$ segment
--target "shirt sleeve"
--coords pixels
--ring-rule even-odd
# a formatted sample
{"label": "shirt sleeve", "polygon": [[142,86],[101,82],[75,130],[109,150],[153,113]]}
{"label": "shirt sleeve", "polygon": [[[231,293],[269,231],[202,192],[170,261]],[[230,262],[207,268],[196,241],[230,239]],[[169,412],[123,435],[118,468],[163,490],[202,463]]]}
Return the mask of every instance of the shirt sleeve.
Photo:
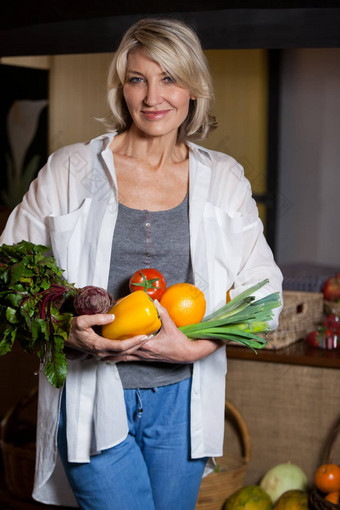
{"label": "shirt sleeve", "polygon": [[282,285],[283,277],[281,272],[274,259],[272,251],[268,244],[264,235],[263,225],[258,212],[257,204],[253,198],[250,183],[243,174],[243,169],[239,166],[239,174],[237,178],[237,184],[231,199],[233,212],[231,213],[241,215],[242,219],[242,256],[240,261],[239,270],[236,276],[233,287],[230,291],[231,299],[246,289],[268,278],[269,282],[256,292],[256,298],[259,299],[274,292],[279,292],[281,300],[281,306],[273,310],[274,317],[270,325],[273,330],[277,327],[279,314],[282,308],[283,299],[282,296]]}
{"label": "shirt sleeve", "polygon": [[61,201],[67,202],[67,167],[63,163],[65,159],[65,150],[61,149],[49,157],[44,167],[39,171],[38,175],[31,183],[28,191],[24,196],[21,203],[17,205],[8,218],[5,228],[0,238],[0,244],[12,244],[17,243],[23,240],[39,244],[50,244],[50,239],[48,225],[48,217],[52,214],[58,214],[60,207]]}
{"label": "shirt sleeve", "polygon": [[48,194],[44,186],[39,187],[42,180],[41,173],[31,184],[29,190],[24,196],[22,201],[11,213],[8,219],[4,230],[0,238],[0,244],[14,244],[23,240],[33,242],[36,244],[46,244],[49,240],[48,231],[46,223],[46,217],[49,211],[48,200]]}

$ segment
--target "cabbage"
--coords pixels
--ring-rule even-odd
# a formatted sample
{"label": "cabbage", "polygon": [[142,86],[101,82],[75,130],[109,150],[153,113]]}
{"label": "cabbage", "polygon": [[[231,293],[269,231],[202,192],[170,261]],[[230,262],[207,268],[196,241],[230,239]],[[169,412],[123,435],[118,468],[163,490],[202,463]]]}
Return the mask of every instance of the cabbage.
{"label": "cabbage", "polygon": [[306,491],[308,486],[308,481],[306,475],[299,466],[289,463],[281,463],[272,468],[265,474],[260,483],[260,487],[264,489],[271,498],[273,503],[274,504],[283,493],[289,490],[299,490]]}

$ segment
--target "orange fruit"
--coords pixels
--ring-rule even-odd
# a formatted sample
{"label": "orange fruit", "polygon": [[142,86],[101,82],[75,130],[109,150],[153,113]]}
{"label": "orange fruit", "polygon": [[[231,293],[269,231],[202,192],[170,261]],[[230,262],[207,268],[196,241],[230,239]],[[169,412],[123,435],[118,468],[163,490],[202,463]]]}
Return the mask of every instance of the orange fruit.
{"label": "orange fruit", "polygon": [[335,504],[339,504],[340,502],[340,491],[334,491],[329,493],[325,496],[325,500],[326,500],[331,503]]}
{"label": "orange fruit", "polygon": [[316,487],[322,492],[328,493],[340,490],[340,468],[337,464],[327,463],[329,464],[324,464],[320,466],[316,471],[314,475],[314,482]]}
{"label": "orange fruit", "polygon": [[235,492],[230,496],[226,499],[224,506],[224,510],[272,510],[272,503],[271,499],[267,493],[260,487],[255,485],[248,485],[250,486],[245,486]]}
{"label": "orange fruit", "polygon": [[306,491],[299,490],[293,489],[295,490],[289,490],[283,493],[276,502],[272,510],[308,510],[308,495]]}
{"label": "orange fruit", "polygon": [[177,327],[185,326],[191,324],[200,322],[204,316],[206,308],[206,302],[203,292],[195,286],[189,283],[177,283],[167,288],[160,301],[161,305],[166,309]]}

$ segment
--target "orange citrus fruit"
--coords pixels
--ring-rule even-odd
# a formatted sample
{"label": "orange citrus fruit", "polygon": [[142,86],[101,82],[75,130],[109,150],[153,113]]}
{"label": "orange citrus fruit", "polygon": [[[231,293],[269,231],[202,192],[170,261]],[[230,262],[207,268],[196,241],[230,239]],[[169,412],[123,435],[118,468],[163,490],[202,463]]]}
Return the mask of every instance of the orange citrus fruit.
{"label": "orange citrus fruit", "polygon": [[185,326],[191,324],[200,322],[204,316],[206,308],[206,302],[203,292],[195,286],[189,283],[177,283],[167,288],[160,301],[161,305],[166,309],[177,327]]}
{"label": "orange citrus fruit", "polygon": [[301,490],[293,489],[294,490],[289,490],[283,493],[276,502],[272,510],[308,510],[308,496],[307,492]]}
{"label": "orange citrus fruit", "polygon": [[325,496],[325,500],[331,503],[337,504],[337,506],[340,502],[340,491],[334,491],[329,493]]}
{"label": "orange citrus fruit", "polygon": [[224,505],[224,510],[272,510],[272,502],[270,497],[261,487],[254,485],[248,485],[250,486],[245,486],[238,490],[228,497]]}
{"label": "orange citrus fruit", "polygon": [[314,482],[316,486],[320,491],[328,493],[340,490],[340,468],[337,464],[327,463],[329,464],[324,464],[320,466],[316,471],[314,475]]}

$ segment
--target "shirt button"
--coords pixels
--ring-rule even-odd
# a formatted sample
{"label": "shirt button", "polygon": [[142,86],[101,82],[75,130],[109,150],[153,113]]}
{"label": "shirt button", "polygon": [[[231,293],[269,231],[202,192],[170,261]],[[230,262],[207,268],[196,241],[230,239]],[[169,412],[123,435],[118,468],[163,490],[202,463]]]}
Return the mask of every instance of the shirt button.
{"label": "shirt button", "polygon": [[148,221],[145,225],[148,229],[151,225]]}
{"label": "shirt button", "polygon": [[149,238],[147,238],[146,241],[147,243],[151,243],[151,239]]}

